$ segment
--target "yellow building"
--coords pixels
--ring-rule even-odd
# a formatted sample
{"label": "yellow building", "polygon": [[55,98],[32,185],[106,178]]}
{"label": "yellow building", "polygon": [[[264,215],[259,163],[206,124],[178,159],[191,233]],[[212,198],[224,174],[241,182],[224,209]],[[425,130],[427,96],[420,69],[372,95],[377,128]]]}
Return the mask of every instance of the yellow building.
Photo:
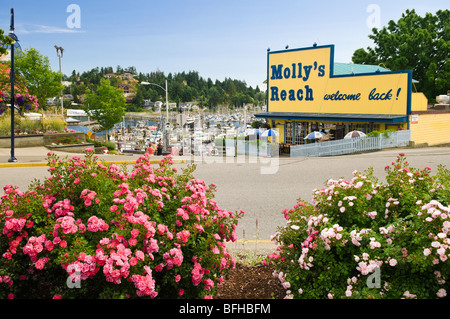
{"label": "yellow building", "polygon": [[288,144],[303,144],[307,135],[314,131],[321,131],[329,134],[330,139],[342,139],[349,131],[358,130],[368,133],[372,131],[383,131],[389,129],[409,129],[409,119],[412,109],[412,71],[390,71],[379,66],[338,63],[334,63],[334,45],[324,45],[305,48],[268,52],[267,77],[267,111],[255,115],[259,118],[265,118],[272,128],[276,128],[280,133],[280,142]]}
{"label": "yellow building", "polygon": [[[268,52],[267,65],[267,111],[256,114],[256,118],[265,118],[271,127],[277,129],[280,134],[278,141],[286,146],[306,143],[305,137],[311,132],[319,131],[327,134],[325,139],[335,140],[342,139],[347,133],[357,130],[367,134],[373,131],[382,132],[388,130],[410,130],[411,136],[410,141],[417,145],[435,145],[450,144],[450,105],[429,106],[427,98],[420,92],[412,92],[412,70],[398,71],[391,71],[379,66],[334,62],[334,45],[317,46],[312,47]],[[281,150],[290,149],[282,145]]]}
{"label": "yellow building", "polygon": [[411,140],[416,145],[423,145],[425,144],[429,146],[446,144],[450,144],[450,112],[448,104],[445,109],[441,110],[433,108],[428,108],[427,98],[421,93],[412,93],[412,111],[410,117]]}

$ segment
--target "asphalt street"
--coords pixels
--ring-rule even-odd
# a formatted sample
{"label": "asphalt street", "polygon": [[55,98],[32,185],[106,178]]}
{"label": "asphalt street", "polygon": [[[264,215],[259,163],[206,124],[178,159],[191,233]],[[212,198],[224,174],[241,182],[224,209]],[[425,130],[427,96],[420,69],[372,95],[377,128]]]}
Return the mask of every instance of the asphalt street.
{"label": "asphalt street", "polygon": [[[351,179],[353,170],[362,171],[370,167],[374,168],[375,175],[382,180],[385,176],[384,167],[394,161],[400,152],[404,152],[411,166],[421,169],[429,165],[434,173],[438,165],[442,164],[450,168],[450,148],[445,147],[414,148],[392,149],[367,153],[332,157],[308,158],[292,158],[288,157],[264,158],[241,156],[234,158],[207,158],[179,157],[176,166],[181,169],[192,163],[196,164],[195,177],[217,185],[216,200],[220,207],[229,211],[244,210],[245,216],[239,221],[238,232],[239,243],[235,244],[235,248],[255,249],[259,250],[268,245],[271,236],[276,232],[278,227],[286,224],[282,212],[286,208],[292,208],[299,198],[310,202],[314,188],[322,188],[327,180],[340,178]],[[8,164],[9,150],[0,149],[0,185],[13,184],[25,191],[34,179],[42,180],[49,175],[45,164],[45,155],[48,151],[44,148],[16,149],[18,163]],[[102,156],[100,158],[106,161],[135,161],[139,156]],[[71,156],[75,154],[60,153],[64,156]]]}

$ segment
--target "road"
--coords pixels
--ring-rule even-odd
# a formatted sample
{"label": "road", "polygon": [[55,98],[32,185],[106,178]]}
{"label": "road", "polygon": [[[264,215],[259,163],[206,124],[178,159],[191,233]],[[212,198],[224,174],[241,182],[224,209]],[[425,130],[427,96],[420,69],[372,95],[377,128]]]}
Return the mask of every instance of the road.
{"label": "road", "polygon": [[[295,158],[283,157],[270,159],[266,158],[242,157],[221,159],[222,163],[214,162],[196,161],[197,168],[194,173],[195,177],[217,185],[216,200],[220,207],[229,211],[243,210],[245,214],[238,227],[238,238],[242,241],[253,242],[257,240],[261,243],[267,242],[276,231],[278,227],[286,224],[281,212],[286,208],[292,208],[300,197],[307,202],[311,200],[313,189],[323,187],[325,182],[331,178],[336,179],[340,178],[351,179],[353,170],[362,171],[370,167],[374,168],[375,175],[382,180],[385,176],[384,167],[394,161],[400,152],[405,153],[411,167],[422,168],[429,166],[434,173],[438,165],[442,164],[450,168],[450,147],[437,148],[416,148],[392,149],[374,152],[333,157],[309,158]],[[46,167],[9,167],[0,169],[0,185],[11,184],[18,186],[21,190],[25,190],[33,179],[44,179],[48,174]],[[177,168],[182,168],[189,164],[175,164]]]}

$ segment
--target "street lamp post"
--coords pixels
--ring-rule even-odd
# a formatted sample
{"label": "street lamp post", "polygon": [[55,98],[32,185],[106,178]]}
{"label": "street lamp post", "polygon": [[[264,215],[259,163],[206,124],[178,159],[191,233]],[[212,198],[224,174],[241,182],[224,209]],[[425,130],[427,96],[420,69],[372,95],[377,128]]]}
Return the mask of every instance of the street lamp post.
{"label": "street lamp post", "polygon": [[166,94],[166,122],[163,127],[164,142],[163,145],[163,153],[165,154],[169,154],[168,145],[169,140],[168,133],[166,126],[169,122],[169,114],[168,107],[169,109],[168,96],[168,89],[167,80],[165,80],[165,88],[157,84],[147,82],[143,81],[142,80],[141,85],[152,85],[157,86],[164,90]]}
{"label": "street lamp post", "polygon": [[16,42],[18,42],[18,39],[14,32],[14,10],[15,9],[11,8],[11,20],[10,31],[8,35],[13,41],[11,45],[11,66],[10,70],[11,92],[11,156],[8,160],[8,162],[15,162],[18,160],[15,156],[15,135],[14,128],[15,122],[14,124],[15,98],[14,85],[15,79],[14,56],[14,47]]}
{"label": "street lamp post", "polygon": [[[54,46],[57,52],[57,56],[59,57],[59,70],[61,78],[61,83],[62,81],[62,77],[61,60],[62,56],[63,58],[63,53],[64,49],[63,48],[56,45]],[[63,91],[60,92],[61,110],[61,114],[63,119],[64,119],[63,104]]]}

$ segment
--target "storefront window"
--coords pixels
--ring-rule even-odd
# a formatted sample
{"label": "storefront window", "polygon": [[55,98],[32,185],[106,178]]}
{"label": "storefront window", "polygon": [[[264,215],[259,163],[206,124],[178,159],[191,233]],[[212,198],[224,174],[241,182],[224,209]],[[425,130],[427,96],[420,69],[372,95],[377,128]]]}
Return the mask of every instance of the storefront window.
{"label": "storefront window", "polygon": [[319,131],[330,135],[329,140],[336,140],[343,139],[346,134],[355,130],[361,131],[367,134],[373,131],[380,131],[380,124],[351,122],[333,123],[312,122],[290,121],[286,121],[285,126],[285,143],[298,145],[306,143],[305,142],[304,138],[310,133],[314,131]]}

